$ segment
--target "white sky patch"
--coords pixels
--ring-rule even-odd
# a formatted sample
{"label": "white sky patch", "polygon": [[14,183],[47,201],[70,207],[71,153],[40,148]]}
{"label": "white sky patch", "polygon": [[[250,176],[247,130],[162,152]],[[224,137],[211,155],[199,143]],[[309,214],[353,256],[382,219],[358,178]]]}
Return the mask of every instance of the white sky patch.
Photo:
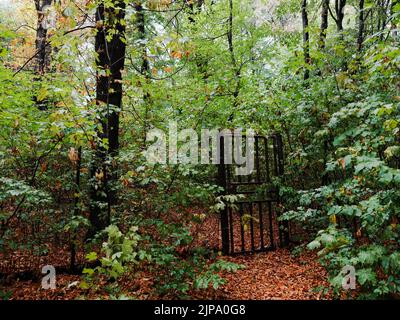
{"label": "white sky patch", "polygon": [[12,7],[13,5],[13,0],[0,0],[0,9],[4,9],[6,8],[8,9]]}

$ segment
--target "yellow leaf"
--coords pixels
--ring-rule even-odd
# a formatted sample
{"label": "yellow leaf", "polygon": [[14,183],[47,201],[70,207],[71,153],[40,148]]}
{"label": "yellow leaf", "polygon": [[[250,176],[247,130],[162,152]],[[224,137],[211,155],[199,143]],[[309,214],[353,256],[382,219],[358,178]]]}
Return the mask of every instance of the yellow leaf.
{"label": "yellow leaf", "polygon": [[104,172],[102,171],[98,172],[97,171],[95,175],[97,180],[102,180],[104,177]]}
{"label": "yellow leaf", "polygon": [[43,87],[39,89],[37,97],[37,101],[40,101],[38,102],[45,100],[48,94],[47,88]]}

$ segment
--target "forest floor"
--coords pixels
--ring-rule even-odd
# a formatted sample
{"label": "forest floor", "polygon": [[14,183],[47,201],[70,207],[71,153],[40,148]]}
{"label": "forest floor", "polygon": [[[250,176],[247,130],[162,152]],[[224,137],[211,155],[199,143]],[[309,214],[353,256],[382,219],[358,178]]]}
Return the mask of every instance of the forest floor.
{"label": "forest floor", "polygon": [[[259,300],[278,299],[302,300],[311,299],[327,299],[316,288],[327,285],[327,276],[325,270],[319,263],[316,254],[305,250],[294,255],[290,250],[281,248],[273,251],[251,255],[242,255],[222,257],[226,260],[246,266],[234,273],[221,273],[228,282],[217,290],[213,289],[189,292],[189,297],[193,299],[218,299],[222,300],[241,299]],[[26,278],[17,276],[4,277],[7,272],[4,268],[4,264],[11,261],[14,270],[38,270],[50,261],[56,266],[56,270],[65,269],[68,264],[69,257],[68,248],[64,250],[51,250],[53,253],[34,263],[31,257],[14,251],[12,257],[5,258],[0,256],[0,270],[3,274],[2,280],[0,276],[0,298],[32,300],[39,299],[56,299],[60,300],[83,299],[107,299],[116,298],[103,289],[91,293],[79,288],[79,282],[83,280],[82,275],[66,274],[59,272],[56,277],[57,283],[56,289],[45,290],[41,288],[41,279],[42,275],[38,272],[32,274]],[[154,286],[155,279],[150,270],[140,270],[117,281],[121,294],[138,299],[173,299],[173,297],[163,297],[157,296]],[[218,243],[219,239],[218,220],[212,219],[203,224],[201,228],[194,231],[199,243],[203,243],[207,238],[207,244]],[[83,262],[85,253],[81,252],[78,256],[78,261]],[[99,287],[106,288],[108,284],[105,280]]]}
{"label": "forest floor", "polygon": [[[206,291],[191,292],[191,296],[195,299],[219,299],[223,300],[236,299],[264,300],[275,299],[303,300],[308,299],[317,299],[326,298],[314,289],[326,283],[326,274],[324,270],[316,261],[315,255],[305,252],[295,257],[286,249],[279,249],[275,251],[246,256],[229,257],[224,259],[237,263],[242,264],[246,267],[234,273],[227,273],[222,276],[229,282],[217,290],[210,289]],[[16,279],[10,284],[0,288],[3,293],[9,293],[11,299],[57,299],[61,300],[70,299],[88,298],[88,293],[78,287],[78,282],[83,278],[79,275],[62,275],[57,275],[57,288],[53,290],[45,290],[41,288],[40,279],[34,280],[24,280]],[[153,281],[150,273],[143,272],[142,274],[136,274],[135,281],[123,280],[120,284],[123,292],[140,299],[159,299],[152,293]],[[89,294],[89,298],[111,298],[108,294],[104,292],[100,294]]]}

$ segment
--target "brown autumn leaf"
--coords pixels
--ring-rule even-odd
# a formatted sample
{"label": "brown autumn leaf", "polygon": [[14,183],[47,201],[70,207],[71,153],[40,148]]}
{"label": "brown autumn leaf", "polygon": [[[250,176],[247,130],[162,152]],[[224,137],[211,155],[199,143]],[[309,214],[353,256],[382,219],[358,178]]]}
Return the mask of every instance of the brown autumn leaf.
{"label": "brown autumn leaf", "polygon": [[171,53],[171,57],[175,59],[182,59],[182,55],[183,56],[181,52],[179,51],[172,51]]}
{"label": "brown autumn leaf", "polygon": [[71,147],[68,153],[68,156],[70,160],[73,164],[76,164],[77,163],[79,159],[79,155],[76,149],[72,147],[72,149]]}
{"label": "brown autumn leaf", "polygon": [[345,171],[345,162],[344,158],[342,158],[338,160],[339,163],[342,167],[343,171]]}
{"label": "brown autumn leaf", "polygon": [[41,168],[41,173],[43,173],[47,171],[48,166],[48,162],[43,162],[40,164]]}
{"label": "brown autumn leaf", "polygon": [[130,183],[128,179],[124,179],[123,178],[122,183],[125,187],[127,187],[131,184]]}

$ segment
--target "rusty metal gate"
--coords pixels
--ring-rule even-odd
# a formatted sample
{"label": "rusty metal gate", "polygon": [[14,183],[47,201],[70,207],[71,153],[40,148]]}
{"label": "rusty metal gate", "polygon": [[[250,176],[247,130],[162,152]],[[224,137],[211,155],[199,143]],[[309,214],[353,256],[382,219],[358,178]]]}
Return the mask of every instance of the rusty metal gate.
{"label": "rusty metal gate", "polygon": [[[274,250],[278,245],[283,246],[287,245],[289,241],[288,225],[277,222],[278,208],[280,202],[279,191],[273,184],[273,178],[284,174],[284,159],[282,137],[278,133],[269,137],[257,135],[253,137],[254,147],[254,169],[252,173],[247,175],[234,175],[237,164],[226,164],[223,154],[227,147],[227,143],[232,143],[224,137],[220,136],[220,162],[218,170],[218,181],[224,191],[222,196],[236,195],[231,202],[225,201],[225,207],[222,211],[220,219],[221,227],[222,252],[227,255],[244,254]],[[245,142],[247,137],[242,134],[242,138]]]}

